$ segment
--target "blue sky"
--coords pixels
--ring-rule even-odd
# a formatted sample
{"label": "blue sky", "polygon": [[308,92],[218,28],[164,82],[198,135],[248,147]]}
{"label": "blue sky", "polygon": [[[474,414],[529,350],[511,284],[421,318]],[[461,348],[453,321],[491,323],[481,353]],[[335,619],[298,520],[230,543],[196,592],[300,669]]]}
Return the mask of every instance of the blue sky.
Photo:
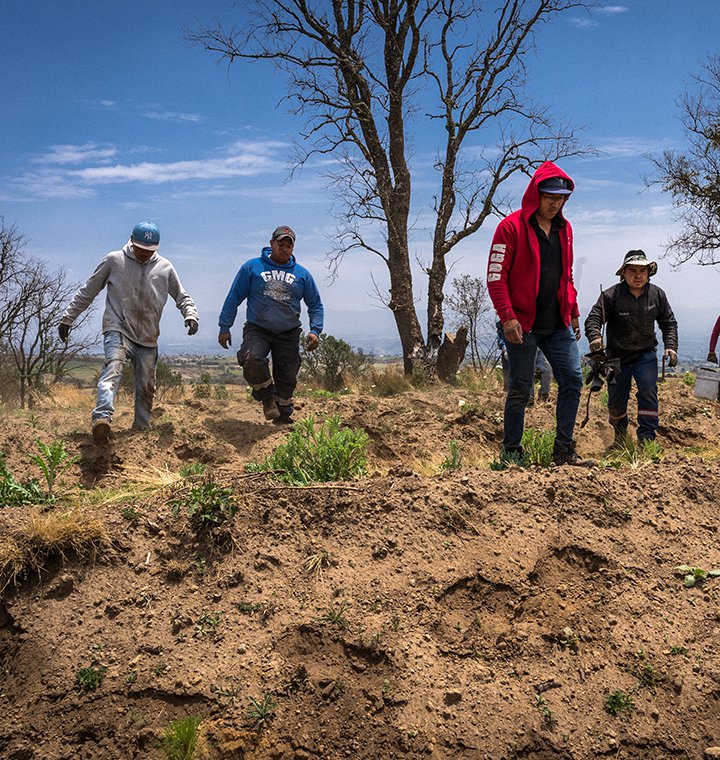
{"label": "blue sky", "polygon": [[[161,227],[162,254],[171,259],[200,310],[202,322],[196,345],[214,342],[219,310],[238,267],[264,245],[276,224],[291,224],[299,234],[295,254],[315,275],[325,300],[326,330],[372,349],[374,336],[395,334],[392,320],[373,298],[372,276],[385,287],[385,265],[371,254],[352,254],[331,285],[324,263],[334,225],[331,196],[313,165],[289,179],[290,143],[304,124],[288,112],[283,77],[267,65],[237,64],[230,69],[185,39],[183,29],[211,25],[216,18],[242,27],[244,3],[233,0],[126,0],[122,3],[105,0],[3,0],[0,62],[5,110],[0,125],[0,214],[27,237],[26,252],[66,269],[71,281],[84,281],[105,253],[123,246],[135,222],[150,218]],[[645,155],[684,144],[675,100],[709,54],[719,52],[720,4],[715,0],[629,0],[616,4],[601,4],[594,12],[570,11],[540,31],[536,51],[527,60],[532,92],[558,116],[582,127],[584,139],[603,152],[599,155],[562,162],[577,188],[566,210],[575,230],[576,276],[583,316],[595,300],[601,284],[608,288],[626,250],[640,247],[656,260],[673,231],[670,199],[655,189],[645,189],[641,178],[651,170]],[[680,319],[681,336],[709,332],[720,307],[718,269],[688,265],[676,272],[662,259],[655,282],[665,289]],[[488,247],[496,223],[493,219],[455,254],[451,276],[484,274]],[[417,118],[413,132],[415,185],[432,191],[434,150],[423,118]],[[426,260],[431,246],[426,207],[417,205],[418,223],[412,239],[412,257]],[[163,336],[176,347],[182,320],[170,305],[163,322]],[[527,180],[519,179],[507,188],[518,202]],[[422,301],[425,283],[418,273],[415,290]]]}

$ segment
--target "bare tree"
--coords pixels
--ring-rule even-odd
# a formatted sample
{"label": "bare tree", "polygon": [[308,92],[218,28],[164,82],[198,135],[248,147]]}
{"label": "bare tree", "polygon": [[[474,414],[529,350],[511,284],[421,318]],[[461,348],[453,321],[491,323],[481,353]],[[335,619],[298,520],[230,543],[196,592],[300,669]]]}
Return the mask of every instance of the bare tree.
{"label": "bare tree", "polygon": [[447,297],[447,305],[456,316],[456,324],[465,326],[467,330],[472,364],[474,369],[480,369],[482,365],[483,352],[482,347],[483,324],[491,319],[493,313],[492,306],[484,279],[479,277],[475,278],[467,275],[452,279],[452,291]]}
{"label": "bare tree", "polygon": [[667,150],[659,157],[649,157],[655,167],[655,176],[646,181],[648,185],[660,184],[664,191],[671,193],[676,211],[676,219],[681,225],[681,232],[667,242],[666,253],[677,266],[692,260],[701,265],[714,265],[720,263],[720,53],[708,58],[702,74],[693,77],[693,83],[681,96],[678,101],[680,116],[689,145],[685,151]]}
{"label": "bare tree", "polygon": [[[59,339],[57,328],[64,306],[76,289],[76,285],[67,284],[64,271],[49,272],[44,263],[27,258],[22,251],[23,238],[14,227],[6,227],[3,222],[0,226],[0,247],[2,257],[0,263],[0,358],[3,364],[2,382],[16,390],[21,407],[33,406],[33,392],[40,392],[46,376],[56,380],[66,372],[70,362],[87,349],[94,341],[88,340],[75,341],[66,345]],[[3,390],[3,397],[10,395],[6,386]],[[90,316],[84,314],[80,325]]]}
{"label": "bare tree", "polygon": [[[498,213],[506,200],[500,196],[502,184],[517,171],[529,174],[542,160],[555,160],[583,152],[572,130],[552,124],[545,111],[532,105],[524,93],[524,61],[537,27],[565,10],[590,6],[583,0],[501,0],[498,11],[485,11],[472,0],[255,0],[253,16],[242,32],[219,25],[189,33],[187,37],[231,63],[238,60],[271,61],[287,74],[295,111],[307,118],[303,142],[298,145],[297,168],[314,156],[332,154],[339,169],[329,177],[338,194],[339,224],[332,262],[337,266],[347,252],[362,248],[381,257],[389,270],[390,289],[385,304],[392,310],[403,350],[405,372],[409,373],[417,360],[434,369],[444,332],[443,292],[447,275],[447,257],[456,245],[477,231],[491,213]],[[409,252],[413,191],[408,138],[418,112],[427,110],[432,127],[437,124],[439,188],[435,194],[431,261],[425,269],[428,279],[427,340],[418,319]],[[380,226],[385,245],[373,244],[371,234]]]}

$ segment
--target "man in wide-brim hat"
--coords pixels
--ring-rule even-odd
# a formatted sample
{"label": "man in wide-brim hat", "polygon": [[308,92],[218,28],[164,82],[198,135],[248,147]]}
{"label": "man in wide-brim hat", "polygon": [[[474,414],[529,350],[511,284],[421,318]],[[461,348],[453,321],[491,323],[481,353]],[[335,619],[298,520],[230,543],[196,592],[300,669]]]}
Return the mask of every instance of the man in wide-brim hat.
{"label": "man in wide-brim hat", "polygon": [[628,404],[633,377],[637,388],[638,418],[637,438],[639,443],[655,439],[659,422],[657,383],[658,371],[656,322],[663,336],[664,354],[672,368],[677,364],[678,335],[677,322],[664,291],[649,281],[657,273],[657,263],[649,260],[643,250],[631,250],[625,256],[622,264],[615,274],[621,278],[619,283],[603,291],[585,321],[585,332],[592,353],[603,351],[602,328],[607,323],[607,359],[619,359],[621,367],[613,383],[608,384],[608,399],[609,421],[615,432],[614,445],[626,441],[628,425]]}

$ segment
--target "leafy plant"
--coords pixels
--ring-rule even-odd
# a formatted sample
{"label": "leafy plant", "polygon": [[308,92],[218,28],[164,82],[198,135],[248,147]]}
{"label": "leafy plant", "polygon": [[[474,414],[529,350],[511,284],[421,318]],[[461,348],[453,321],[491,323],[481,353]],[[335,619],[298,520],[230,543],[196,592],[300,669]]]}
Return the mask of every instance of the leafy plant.
{"label": "leafy plant", "polygon": [[96,667],[92,665],[78,670],[75,675],[75,680],[78,687],[85,691],[95,690],[101,685],[104,679],[107,668],[101,665]]}
{"label": "leafy plant", "polygon": [[343,629],[347,629],[349,627],[349,623],[345,615],[345,613],[349,606],[347,602],[342,602],[337,606],[333,604],[329,606],[325,612],[319,617],[320,621],[335,625]]}
{"label": "leafy plant", "polygon": [[673,570],[676,574],[684,576],[684,585],[689,588],[699,585],[711,578],[720,577],[720,569],[706,570],[700,567],[685,565],[680,565]]}
{"label": "leafy plant", "polygon": [[0,451],[0,507],[5,506],[21,506],[29,504],[38,504],[45,501],[45,497],[38,483],[34,478],[21,483],[17,481],[10,471],[5,460],[4,454]]}
{"label": "leafy plant", "polygon": [[199,736],[198,728],[203,719],[198,716],[187,716],[172,722],[164,731],[160,746],[168,760],[190,760],[194,758]]}
{"label": "leafy plant", "polygon": [[694,388],[696,381],[696,376],[694,372],[686,371],[682,378],[682,382],[689,387]]}
{"label": "leafy plant", "polygon": [[365,430],[354,430],[342,426],[342,419],[338,416],[332,416],[316,427],[315,419],[311,416],[298,421],[288,436],[286,443],[281,445],[261,463],[251,463],[245,468],[250,472],[269,472],[282,481],[297,485],[307,485],[314,482],[326,482],[342,480],[350,480],[364,476],[367,469],[366,449],[369,438]]}
{"label": "leafy plant", "polygon": [[276,707],[275,703],[270,692],[266,691],[260,701],[250,697],[250,706],[247,712],[248,717],[252,725],[259,729],[261,729],[268,725],[274,714]]}
{"label": "leafy plant", "polygon": [[245,601],[241,601],[236,604],[239,611],[244,614],[251,615],[255,614],[257,612],[261,611],[263,606],[262,603],[256,603]]}
{"label": "leafy plant", "polygon": [[70,469],[80,457],[70,455],[66,449],[64,441],[59,440],[47,445],[36,437],[35,442],[39,450],[38,454],[31,455],[30,459],[37,464],[46,480],[49,500],[54,498],[53,490],[56,482],[59,477]]}
{"label": "leafy plant", "polygon": [[321,334],[317,348],[313,351],[308,351],[304,345],[304,340],[301,344],[302,368],[304,375],[327,391],[334,392],[341,390],[345,383],[346,376],[357,377],[366,369],[370,357],[361,350],[355,350],[345,341],[328,334]]}
{"label": "leafy plant", "polygon": [[124,507],[121,512],[122,517],[130,523],[134,524],[138,522],[142,516],[142,513],[132,507]]}
{"label": "leafy plant", "polygon": [[616,716],[623,712],[631,712],[635,709],[635,705],[631,696],[620,690],[616,690],[605,697],[604,708],[611,716]]}
{"label": "leafy plant", "polygon": [[227,522],[233,518],[237,508],[232,499],[232,489],[222,487],[210,479],[191,487],[184,495],[171,499],[172,511],[176,517],[184,508],[196,532],[202,533]]}
{"label": "leafy plant", "polygon": [[220,623],[220,613],[211,614],[203,614],[196,622],[194,628],[194,637],[199,638],[210,636],[215,637]]}
{"label": "leafy plant", "polygon": [[440,466],[442,471],[449,472],[456,471],[461,468],[462,464],[461,446],[457,440],[454,439],[450,441],[449,448],[449,454],[443,461]]}
{"label": "leafy plant", "polygon": [[187,479],[197,478],[203,475],[207,469],[204,463],[196,461],[183,466],[180,470],[181,477]]}

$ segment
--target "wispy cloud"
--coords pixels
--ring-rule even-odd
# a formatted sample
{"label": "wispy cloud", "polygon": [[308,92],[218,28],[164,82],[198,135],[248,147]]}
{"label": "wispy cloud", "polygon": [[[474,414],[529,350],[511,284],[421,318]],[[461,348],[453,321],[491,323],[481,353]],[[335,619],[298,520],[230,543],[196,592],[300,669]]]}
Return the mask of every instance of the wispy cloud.
{"label": "wispy cloud", "polygon": [[205,117],[198,113],[174,111],[164,108],[159,103],[142,103],[132,100],[120,102],[108,99],[101,99],[87,103],[93,108],[103,110],[156,120],[196,124],[205,121]]}
{"label": "wispy cloud", "polygon": [[[109,159],[118,157],[119,151],[114,145],[101,148],[92,143],[77,146],[67,145],[51,146],[46,153],[32,160],[35,164],[42,163],[46,166],[10,179],[5,185],[11,185],[16,192],[16,199],[38,197],[61,197],[74,198],[94,195],[98,186],[122,184],[130,182],[151,185],[175,183],[186,192],[191,192],[200,183],[226,181],[233,178],[250,177],[286,171],[285,155],[288,148],[287,142],[271,140],[261,141],[238,141],[227,147],[220,156],[167,162],[153,161],[107,163]],[[237,188],[228,186],[227,193],[234,192]]]}
{"label": "wispy cloud", "polygon": [[575,26],[583,29],[597,27],[599,23],[592,17],[598,15],[611,16],[625,13],[630,10],[628,6],[622,5],[601,5],[588,9],[588,15],[583,17],[573,17],[569,19],[570,23]]}
{"label": "wispy cloud", "polygon": [[190,113],[179,113],[168,111],[150,111],[139,114],[147,118],[166,121],[174,121],[198,123],[204,121],[204,117],[198,114]]}
{"label": "wispy cloud", "polygon": [[592,13],[605,14],[611,15],[624,13],[629,11],[629,7],[622,5],[607,5],[603,6],[597,6],[591,10]]}
{"label": "wispy cloud", "polygon": [[92,162],[102,162],[114,158],[117,154],[117,149],[113,146],[101,147],[94,143],[89,142],[82,145],[75,145],[65,144],[49,146],[48,152],[32,159],[32,163],[45,164],[76,164]]}

